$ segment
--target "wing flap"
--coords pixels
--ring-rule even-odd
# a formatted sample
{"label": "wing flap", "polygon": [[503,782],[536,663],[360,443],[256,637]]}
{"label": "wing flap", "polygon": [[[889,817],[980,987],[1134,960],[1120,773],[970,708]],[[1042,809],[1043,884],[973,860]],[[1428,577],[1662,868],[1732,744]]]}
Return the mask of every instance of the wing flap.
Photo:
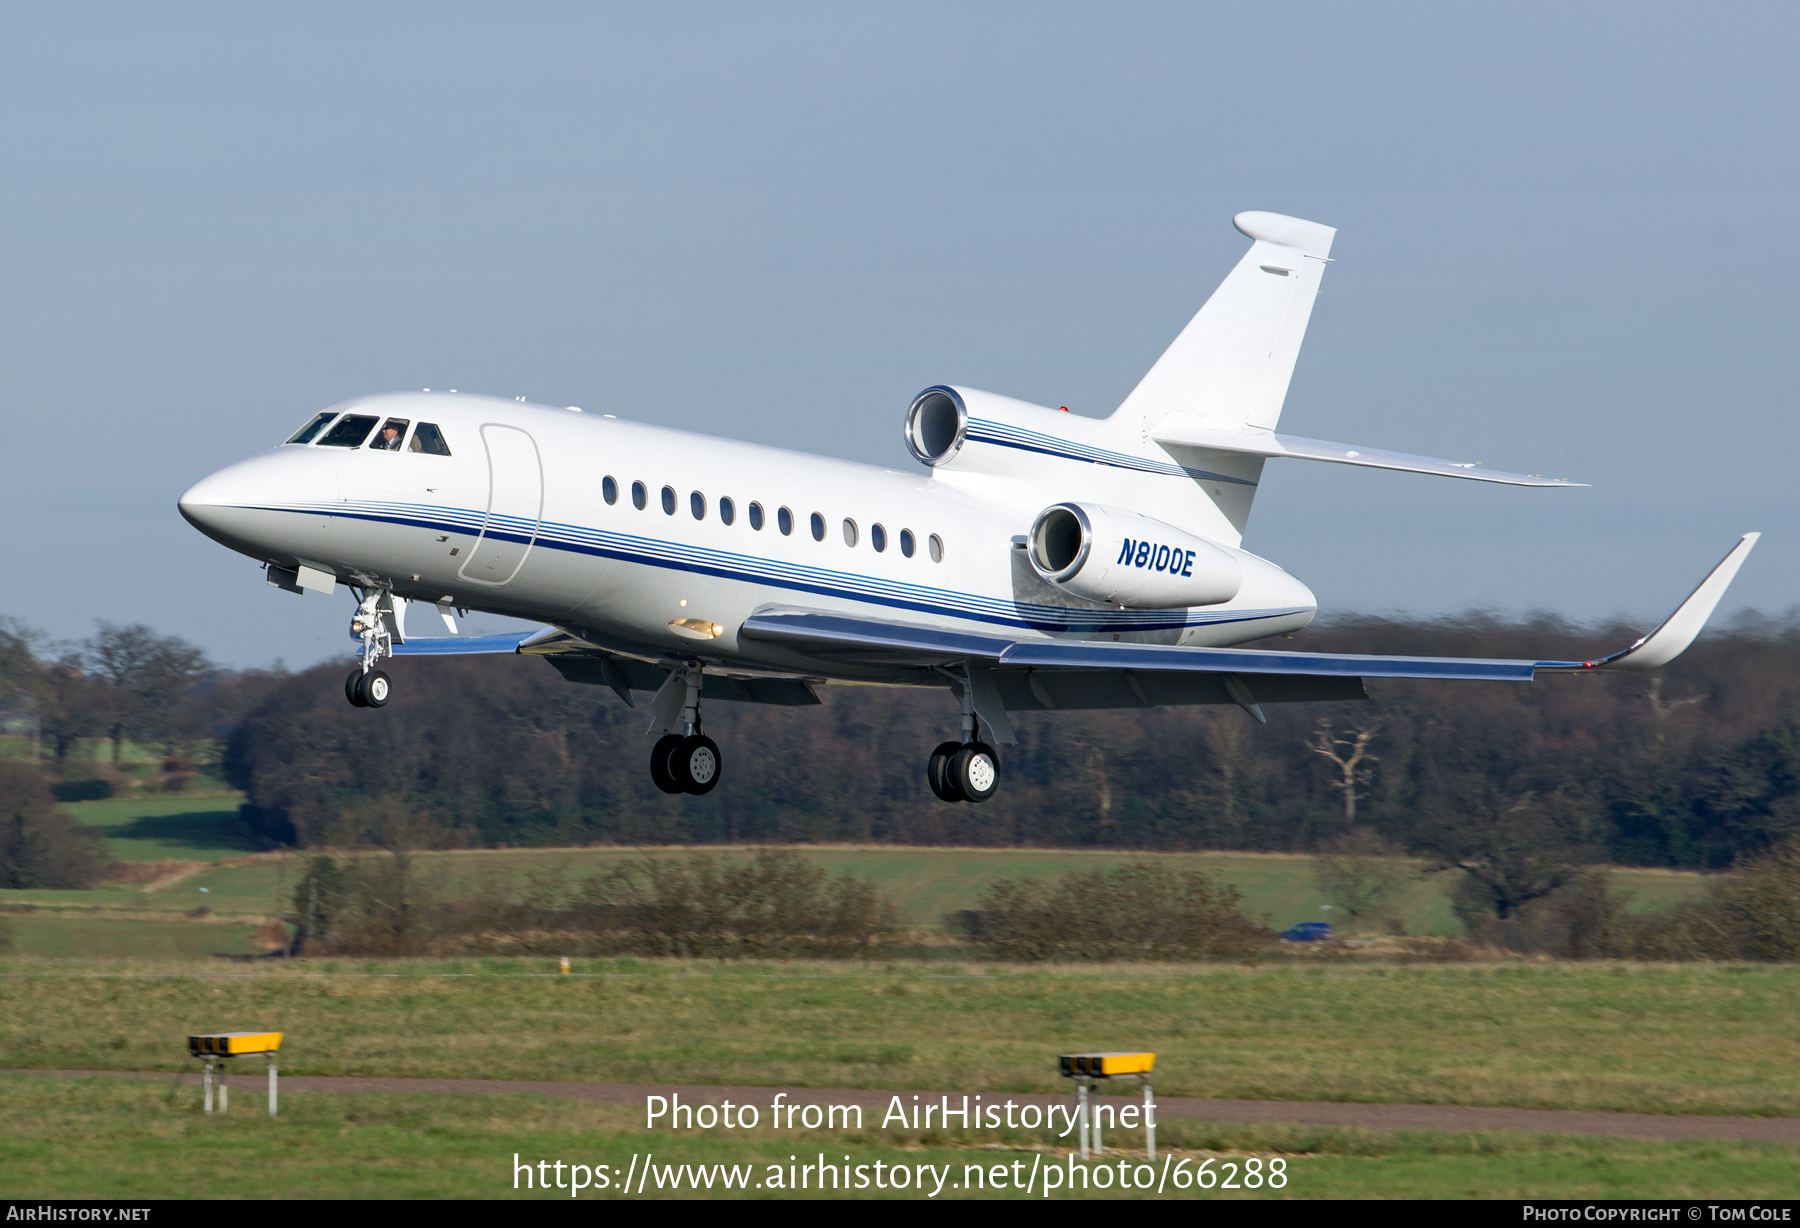
{"label": "wing flap", "polygon": [[1001,666],[1055,666],[1088,668],[1356,678],[1375,677],[1462,680],[1530,681],[1536,664],[1525,660],[1380,656],[1172,646],[1068,640],[1014,642],[1000,657]]}
{"label": "wing flap", "polygon": [[403,644],[393,644],[393,653],[397,656],[424,655],[472,655],[476,654],[517,653],[523,643],[541,633],[534,631],[510,632],[476,636],[439,637],[413,637]]}

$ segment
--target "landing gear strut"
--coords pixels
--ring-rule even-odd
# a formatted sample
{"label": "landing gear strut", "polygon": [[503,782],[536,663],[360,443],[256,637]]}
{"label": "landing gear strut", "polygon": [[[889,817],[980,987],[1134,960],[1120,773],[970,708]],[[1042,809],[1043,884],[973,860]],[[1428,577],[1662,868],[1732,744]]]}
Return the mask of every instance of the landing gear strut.
{"label": "landing gear strut", "polygon": [[378,708],[387,705],[392,691],[392,681],[385,672],[376,667],[381,660],[392,655],[392,640],[397,625],[395,600],[389,585],[351,589],[359,598],[359,604],[350,624],[351,636],[362,641],[360,666],[347,676],[345,683],[346,698],[355,707]]}
{"label": "landing gear strut", "polygon": [[663,793],[704,795],[717,786],[722,770],[722,756],[716,743],[701,732],[700,695],[703,674],[698,662],[690,662],[678,678],[672,675],[665,687],[680,685],[685,693],[679,721],[684,732],[666,734],[653,745],[650,768],[653,782]]}
{"label": "landing gear strut", "polygon": [[978,738],[973,686],[966,672],[961,681],[962,723],[962,741],[944,742],[934,749],[928,762],[928,782],[934,795],[947,802],[980,802],[990,799],[997,791],[999,780],[999,759],[996,751]]}

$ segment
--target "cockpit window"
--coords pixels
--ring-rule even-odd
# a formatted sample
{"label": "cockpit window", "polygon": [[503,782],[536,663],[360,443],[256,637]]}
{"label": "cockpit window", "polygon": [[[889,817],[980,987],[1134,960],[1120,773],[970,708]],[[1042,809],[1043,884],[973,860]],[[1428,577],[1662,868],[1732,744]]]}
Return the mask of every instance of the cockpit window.
{"label": "cockpit window", "polygon": [[391,418],[386,421],[370,444],[373,450],[399,450],[409,425],[409,420]]}
{"label": "cockpit window", "polygon": [[409,451],[445,456],[452,455],[439,428],[434,424],[422,422],[417,426],[409,446]]}
{"label": "cockpit window", "polygon": [[306,444],[311,442],[324,427],[328,423],[336,416],[334,412],[323,412],[316,415],[288,440],[287,444]]}
{"label": "cockpit window", "polygon": [[347,415],[335,424],[319,441],[319,446],[329,446],[351,448],[360,446],[379,420],[375,416]]}

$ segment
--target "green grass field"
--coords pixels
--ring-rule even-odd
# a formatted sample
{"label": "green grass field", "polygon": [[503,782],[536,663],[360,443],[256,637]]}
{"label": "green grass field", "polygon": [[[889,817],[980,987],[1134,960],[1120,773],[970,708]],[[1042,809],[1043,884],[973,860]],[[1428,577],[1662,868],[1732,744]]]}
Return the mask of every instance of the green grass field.
{"label": "green grass field", "polygon": [[[193,872],[151,890],[139,883],[107,883],[87,891],[0,891],[0,908],[34,908],[39,915],[16,918],[13,949],[18,954],[171,957],[248,951],[248,926],[291,909],[287,896],[303,869],[301,854],[259,855],[236,825],[237,797],[119,799],[71,804],[64,808],[82,822],[105,831],[112,855],[126,863],[187,862]],[[868,877],[896,902],[908,923],[921,931],[940,931],[945,913],[976,905],[982,885],[1001,877],[1052,877],[1144,859],[1205,870],[1242,891],[1245,911],[1282,928],[1300,921],[1330,918],[1307,856],[1245,853],[1152,854],[1104,851],[803,847],[800,852],[834,874],[848,872]],[[583,849],[490,850],[420,854],[419,871],[445,895],[511,891],[533,872],[556,869],[573,880],[624,858],[679,854],[680,850]],[[1418,878],[1396,908],[1410,934],[1458,937],[1461,930],[1450,908],[1451,875]],[[1660,909],[1705,891],[1703,875],[1620,869],[1615,878],[1634,908]],[[202,906],[215,916],[205,924],[182,919]],[[740,848],[713,851],[728,857],[746,855]],[[240,923],[235,930],[220,926],[220,917]]]}
{"label": "green grass field", "polygon": [[234,819],[242,798],[232,796],[192,798],[123,798],[66,804],[62,809],[75,815],[83,824],[104,830],[109,850],[117,860],[128,862],[153,862],[171,859],[212,862],[257,851],[256,846],[236,831]]}
{"label": "green grass field", "polygon": [[[1043,1194],[961,1188],[973,1165],[985,1171],[1017,1161],[1026,1174],[1037,1156],[1066,1169],[1066,1149],[1026,1131],[926,1133],[907,1131],[646,1131],[638,1109],[524,1095],[283,1093],[281,1116],[267,1118],[255,1078],[236,1079],[232,1113],[206,1117],[193,1078],[181,1084],[0,1074],[0,1198],[571,1198],[569,1190],[515,1189],[514,1157],[629,1171],[648,1162],[659,1177],[668,1165],[748,1165],[745,1191],[645,1190],[646,1197],[818,1197],[815,1187],[796,1193],[757,1187],[796,1158],[840,1165],[932,1165],[946,1178],[938,1197],[1043,1198]],[[1276,1191],[1166,1191],[1175,1198],[1771,1198],[1792,1196],[1799,1147],[1749,1143],[1668,1143],[1500,1133],[1428,1133],[1166,1122],[1159,1130],[1160,1150],[1172,1159],[1283,1160],[1287,1185]],[[1140,1142],[1134,1151],[1109,1151],[1105,1166],[1143,1162]],[[919,1198],[929,1196],[928,1191],[853,1191],[851,1196]],[[1053,1197],[1150,1196],[1113,1189]],[[583,1191],[583,1199],[617,1197],[615,1176],[612,1189]]]}
{"label": "green grass field", "polygon": [[[801,852],[834,874],[849,871],[870,878],[895,901],[910,924],[923,930],[939,930],[945,913],[975,905],[982,885],[1001,877],[1051,877],[1144,859],[1204,870],[1239,888],[1247,912],[1283,928],[1301,921],[1332,918],[1321,906],[1332,902],[1312,882],[1312,858],[1299,855],[1240,853],[1153,854],[1103,851],[802,847]],[[115,858],[130,862],[177,860],[211,863],[242,858],[255,851],[235,824],[236,797],[195,799],[120,799],[67,806],[82,822],[104,829]],[[8,904],[184,913],[203,904],[216,913],[246,916],[276,915],[291,905],[283,897],[300,871],[297,854],[243,864],[217,865],[150,894],[135,885],[103,887],[91,892],[0,891],[0,908]],[[448,895],[510,889],[530,872],[557,867],[574,879],[623,858],[674,854],[680,850],[585,849],[499,850],[421,854],[420,866]],[[1448,903],[1453,875],[1421,877],[1408,890],[1396,910],[1410,934],[1458,937],[1461,931]],[[1616,880],[1635,908],[1660,909],[1704,891],[1703,875],[1627,869],[1616,871]]]}
{"label": "green grass field", "polygon": [[191,960],[212,956],[246,956],[260,950],[250,942],[255,927],[244,923],[120,919],[29,915],[5,920],[14,941],[13,951],[30,956]]}
{"label": "green grass field", "polygon": [[604,1081],[1057,1092],[1055,1053],[1143,1046],[1159,1052],[1157,1088],[1170,1095],[1800,1116],[1800,967],[1522,963],[1455,966],[1280,963],[1260,966],[994,968],[909,962],[886,966],[678,961],[577,961],[578,977],[556,977],[551,960],[369,965],[308,961],[199,965],[9,959],[0,966],[0,1068],[178,1070],[188,1062],[181,1038],[192,1032],[272,1028],[288,1033],[282,1066],[293,1073]]}

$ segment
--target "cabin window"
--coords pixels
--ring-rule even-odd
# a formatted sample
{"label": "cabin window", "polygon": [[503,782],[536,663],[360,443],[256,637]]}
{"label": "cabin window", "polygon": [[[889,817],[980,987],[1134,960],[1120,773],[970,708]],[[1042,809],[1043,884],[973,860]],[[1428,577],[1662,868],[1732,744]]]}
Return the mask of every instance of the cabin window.
{"label": "cabin window", "polygon": [[661,490],[661,502],[662,508],[666,515],[674,516],[676,509],[677,500],[675,490],[670,486],[664,486]]}
{"label": "cabin window", "polygon": [[645,510],[647,503],[647,489],[644,483],[640,481],[634,481],[632,485],[632,502],[637,510]]}
{"label": "cabin window", "polygon": [[777,518],[779,530],[784,536],[792,534],[794,526],[793,514],[789,508],[784,506],[778,509]]}
{"label": "cabin window", "polygon": [[707,500],[703,494],[697,491],[690,494],[690,511],[695,520],[705,520],[707,508]]}
{"label": "cabin window", "polygon": [[319,446],[329,446],[351,448],[359,447],[373,429],[378,421],[377,417],[357,415],[346,415],[335,424],[331,429],[319,442]]}
{"label": "cabin window", "polygon": [[722,523],[728,526],[733,524],[735,520],[735,503],[730,497],[721,497],[718,503],[719,517]]}
{"label": "cabin window", "polygon": [[602,493],[604,501],[609,505],[613,505],[617,502],[619,491],[617,482],[613,476],[608,475],[603,478],[602,485]]}
{"label": "cabin window", "polygon": [[451,452],[438,426],[430,423],[422,422],[417,426],[408,449],[413,452],[444,456],[450,456]]}
{"label": "cabin window", "polygon": [[332,412],[323,412],[316,415],[310,420],[286,442],[290,444],[306,444],[311,442],[319,433],[336,415]]}
{"label": "cabin window", "polygon": [[935,563],[941,563],[943,559],[945,550],[943,540],[936,534],[931,534],[928,540],[928,550],[931,560]]}
{"label": "cabin window", "polygon": [[916,547],[915,536],[911,530],[902,528],[899,536],[900,550],[904,557],[910,558],[914,556]]}
{"label": "cabin window", "polygon": [[764,526],[765,519],[764,510],[761,504],[753,501],[747,508],[749,522],[753,530],[760,531]]}
{"label": "cabin window", "polygon": [[856,522],[852,519],[846,518],[842,523],[842,533],[846,545],[853,548],[858,544],[859,532]]}
{"label": "cabin window", "polygon": [[409,420],[389,418],[382,426],[370,443],[371,450],[400,450],[409,425]]}
{"label": "cabin window", "polygon": [[885,528],[881,524],[877,523],[871,526],[869,533],[871,545],[876,552],[884,552],[887,547],[887,534]]}

